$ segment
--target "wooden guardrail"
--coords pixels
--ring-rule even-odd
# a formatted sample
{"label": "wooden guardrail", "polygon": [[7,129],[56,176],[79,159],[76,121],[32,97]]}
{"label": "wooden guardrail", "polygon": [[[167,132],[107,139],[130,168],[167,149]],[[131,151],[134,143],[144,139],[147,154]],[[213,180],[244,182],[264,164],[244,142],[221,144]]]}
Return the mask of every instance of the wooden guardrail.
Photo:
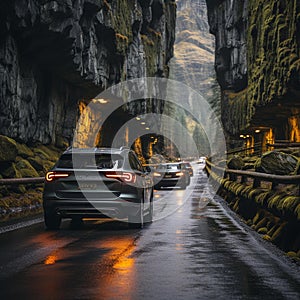
{"label": "wooden guardrail", "polygon": [[262,181],[268,182],[272,182],[272,189],[275,189],[278,184],[295,184],[299,186],[299,190],[298,192],[300,196],[300,175],[275,175],[271,174],[240,170],[236,170],[225,168],[219,167],[213,164],[207,159],[205,168],[206,168],[208,172],[212,171],[219,174],[224,173],[225,179],[228,175],[230,180],[235,181],[237,180],[237,176],[240,176],[241,180],[241,183],[245,183],[247,180],[247,178],[253,178],[253,188],[256,188],[260,186]]}
{"label": "wooden guardrail", "polygon": [[262,149],[262,145],[261,143],[257,143],[253,145],[253,146],[245,148],[246,147],[241,147],[227,151],[227,153],[225,154],[229,155],[241,153],[247,153],[251,151],[252,150],[254,150],[255,154],[257,152],[261,153]]}
{"label": "wooden guardrail", "polygon": [[0,185],[12,185],[29,184],[39,184],[44,183],[45,177],[36,177],[32,178],[14,178],[4,179],[0,179]]}
{"label": "wooden guardrail", "polygon": [[273,144],[269,143],[266,144],[267,147],[280,148],[286,148],[291,147],[291,148],[295,147],[299,147],[300,149],[300,143],[286,142],[281,142],[277,141]]}

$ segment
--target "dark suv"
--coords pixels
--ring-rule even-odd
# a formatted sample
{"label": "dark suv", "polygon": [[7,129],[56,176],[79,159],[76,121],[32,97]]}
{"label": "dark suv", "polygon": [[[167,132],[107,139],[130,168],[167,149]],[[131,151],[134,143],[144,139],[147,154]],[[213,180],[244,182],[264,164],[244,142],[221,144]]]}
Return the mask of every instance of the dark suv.
{"label": "dark suv", "polygon": [[152,222],[153,206],[153,186],[152,179],[144,169],[134,152],[127,148],[123,147],[119,149],[103,148],[83,149],[71,148],[64,152],[53,168],[46,174],[46,178],[43,196],[43,203],[45,223],[46,227],[50,229],[58,229],[62,218],[70,218],[75,222],[80,221],[84,218],[107,218],[128,219],[130,227],[142,227],[144,222]]}
{"label": "dark suv", "polygon": [[187,189],[186,188],[190,183],[190,177],[189,170],[185,168],[183,164],[181,163],[164,163],[166,164],[162,164],[158,165],[154,173],[153,174],[154,178],[155,186],[156,189],[160,189],[162,187],[173,187],[178,186],[183,189]]}

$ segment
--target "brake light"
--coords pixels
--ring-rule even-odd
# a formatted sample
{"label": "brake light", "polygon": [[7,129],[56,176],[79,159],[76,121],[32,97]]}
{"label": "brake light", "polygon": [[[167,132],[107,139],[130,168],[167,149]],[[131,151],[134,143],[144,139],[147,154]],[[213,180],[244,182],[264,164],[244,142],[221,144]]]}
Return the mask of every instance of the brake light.
{"label": "brake light", "polygon": [[123,181],[127,183],[135,183],[136,181],[136,175],[132,173],[126,172],[117,172],[119,173],[113,172],[115,173],[105,173],[105,176],[108,178],[112,178],[117,179]]}
{"label": "brake light", "polygon": [[178,172],[177,171],[176,176],[183,176],[185,174],[182,172]]}
{"label": "brake light", "polygon": [[52,171],[48,172],[47,171],[45,178],[47,182],[51,182],[55,180],[56,179],[69,177],[68,176],[71,174],[67,173],[60,173]]}

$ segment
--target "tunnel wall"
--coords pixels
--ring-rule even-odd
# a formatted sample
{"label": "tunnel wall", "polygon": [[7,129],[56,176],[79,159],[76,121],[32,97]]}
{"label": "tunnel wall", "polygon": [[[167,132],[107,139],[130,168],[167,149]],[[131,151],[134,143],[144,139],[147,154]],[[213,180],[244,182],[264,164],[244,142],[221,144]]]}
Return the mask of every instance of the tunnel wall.
{"label": "tunnel wall", "polygon": [[11,137],[20,142],[29,144],[37,142],[60,145],[71,140],[78,115],[78,106],[80,101],[87,101],[108,87],[123,80],[146,76],[168,77],[168,63],[173,54],[173,47],[175,31],[176,5],[174,1],[168,0],[143,1],[139,0],[98,0],[61,0],[53,1],[31,0],[16,0],[14,1],[1,1],[0,9],[0,134]]}

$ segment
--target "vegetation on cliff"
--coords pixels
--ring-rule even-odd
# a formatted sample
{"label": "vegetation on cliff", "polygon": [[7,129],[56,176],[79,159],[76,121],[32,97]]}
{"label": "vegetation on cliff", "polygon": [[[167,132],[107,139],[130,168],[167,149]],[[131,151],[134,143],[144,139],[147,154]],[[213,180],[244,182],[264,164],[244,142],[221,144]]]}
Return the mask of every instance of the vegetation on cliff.
{"label": "vegetation on cliff", "polygon": [[[222,118],[225,129],[231,136],[236,138],[241,133],[248,131],[249,133],[259,127],[268,127],[274,130],[275,138],[296,141],[300,141],[300,133],[299,129],[300,119],[299,83],[300,65],[300,3],[296,0],[271,1],[255,0],[246,0],[242,7],[238,1],[223,0],[217,5],[215,1],[207,1],[209,9],[209,17],[211,30],[216,36],[217,47],[216,52],[216,69],[223,92],[222,103]],[[240,68],[246,65],[243,72]],[[240,81],[244,76],[246,80]],[[217,19],[217,15],[223,16]]]}

